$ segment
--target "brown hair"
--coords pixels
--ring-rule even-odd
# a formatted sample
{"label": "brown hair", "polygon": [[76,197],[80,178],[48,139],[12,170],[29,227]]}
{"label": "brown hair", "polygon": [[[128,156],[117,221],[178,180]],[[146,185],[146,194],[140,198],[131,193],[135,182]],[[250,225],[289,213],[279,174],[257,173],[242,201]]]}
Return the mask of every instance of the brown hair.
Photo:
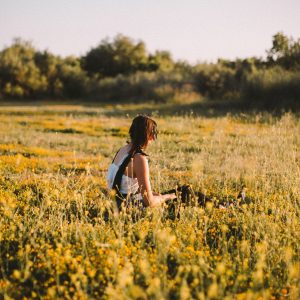
{"label": "brown hair", "polygon": [[130,153],[133,154],[137,152],[137,151],[141,151],[143,154],[142,149],[146,148],[151,137],[155,140],[157,137],[157,124],[154,120],[149,117],[145,115],[139,115],[133,119],[131,126],[129,130],[130,140],[131,138],[132,148],[130,149]]}

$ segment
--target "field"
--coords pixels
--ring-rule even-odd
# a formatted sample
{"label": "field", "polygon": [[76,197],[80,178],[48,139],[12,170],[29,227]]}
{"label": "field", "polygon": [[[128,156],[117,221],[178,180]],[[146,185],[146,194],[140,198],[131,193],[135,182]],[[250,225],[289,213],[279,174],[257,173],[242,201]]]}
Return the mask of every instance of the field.
{"label": "field", "polygon": [[234,200],[243,186],[251,203],[226,209],[192,206],[180,208],[180,218],[173,220],[163,208],[148,209],[142,217],[136,217],[137,211],[118,215],[114,212],[112,197],[106,190],[105,174],[116,150],[125,143],[131,120],[140,109],[137,105],[99,107],[75,105],[31,106],[1,106],[0,111],[0,293],[0,299],[185,299],[300,299],[300,119],[289,112],[277,117],[267,113],[253,114],[202,114],[190,111],[172,114],[151,105],[146,110],[153,111],[159,127],[159,139],[148,149],[153,190],[162,191],[172,188],[177,184],[190,183],[194,189],[205,193],[216,201]]}

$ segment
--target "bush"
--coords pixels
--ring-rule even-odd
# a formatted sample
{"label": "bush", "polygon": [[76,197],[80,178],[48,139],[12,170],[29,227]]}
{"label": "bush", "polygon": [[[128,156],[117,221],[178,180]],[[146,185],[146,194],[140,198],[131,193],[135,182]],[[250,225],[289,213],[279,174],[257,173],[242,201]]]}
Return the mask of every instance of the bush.
{"label": "bush", "polygon": [[90,85],[89,91],[89,95],[91,98],[95,98],[106,101],[133,101],[137,102],[150,100],[158,102],[166,102],[175,100],[184,94],[188,97],[187,95],[195,97],[195,94],[193,86],[183,81],[182,77],[175,73],[145,72],[139,72],[129,76],[119,75],[113,78],[105,78],[99,81],[94,80]]}
{"label": "bush", "polygon": [[289,105],[295,106],[299,106],[300,102],[300,74],[297,72],[288,71],[281,68],[277,66],[269,69],[260,70],[248,77],[242,88],[242,94],[245,99],[252,104],[258,104],[269,107],[281,107]]}
{"label": "bush", "polygon": [[239,82],[236,79],[236,72],[234,69],[224,66],[220,64],[204,64],[198,66],[195,73],[195,85],[197,90],[202,94],[211,98],[228,98],[228,96],[234,94],[238,89]]}

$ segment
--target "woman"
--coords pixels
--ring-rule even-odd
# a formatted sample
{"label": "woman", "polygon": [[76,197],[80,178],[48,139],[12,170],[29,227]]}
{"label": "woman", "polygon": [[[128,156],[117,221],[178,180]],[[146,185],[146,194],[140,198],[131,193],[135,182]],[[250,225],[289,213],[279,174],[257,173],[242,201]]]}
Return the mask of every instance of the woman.
{"label": "woman", "polygon": [[116,199],[119,210],[122,205],[126,205],[136,203],[145,207],[154,207],[159,206],[167,200],[175,199],[176,197],[175,193],[161,195],[153,192],[151,188],[149,173],[149,169],[147,157],[148,155],[144,152],[151,142],[157,139],[157,125],[154,120],[147,116],[139,115],[133,121],[129,130],[130,140],[127,145],[123,146],[116,154],[108,170],[107,179],[109,189],[115,190],[116,194]]}

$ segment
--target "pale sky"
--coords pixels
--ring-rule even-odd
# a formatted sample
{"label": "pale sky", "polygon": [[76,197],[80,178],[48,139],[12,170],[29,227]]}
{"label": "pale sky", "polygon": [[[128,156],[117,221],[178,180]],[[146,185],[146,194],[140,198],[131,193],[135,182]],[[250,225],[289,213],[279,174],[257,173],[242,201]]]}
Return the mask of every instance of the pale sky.
{"label": "pale sky", "polygon": [[0,0],[0,49],[10,45],[15,37],[32,41],[34,46],[40,50],[48,50],[53,53],[64,56],[69,55],[84,55],[90,48],[98,45],[103,38],[108,37],[113,38],[116,34],[121,33],[132,38],[136,41],[141,40],[145,42],[150,53],[156,50],[167,50],[171,52],[175,60],[180,59],[195,63],[201,61],[215,61],[218,57],[231,59],[248,57],[252,56],[265,57],[265,51],[271,47],[272,36],[279,31],[295,38],[300,38],[300,0],[150,0]]}

